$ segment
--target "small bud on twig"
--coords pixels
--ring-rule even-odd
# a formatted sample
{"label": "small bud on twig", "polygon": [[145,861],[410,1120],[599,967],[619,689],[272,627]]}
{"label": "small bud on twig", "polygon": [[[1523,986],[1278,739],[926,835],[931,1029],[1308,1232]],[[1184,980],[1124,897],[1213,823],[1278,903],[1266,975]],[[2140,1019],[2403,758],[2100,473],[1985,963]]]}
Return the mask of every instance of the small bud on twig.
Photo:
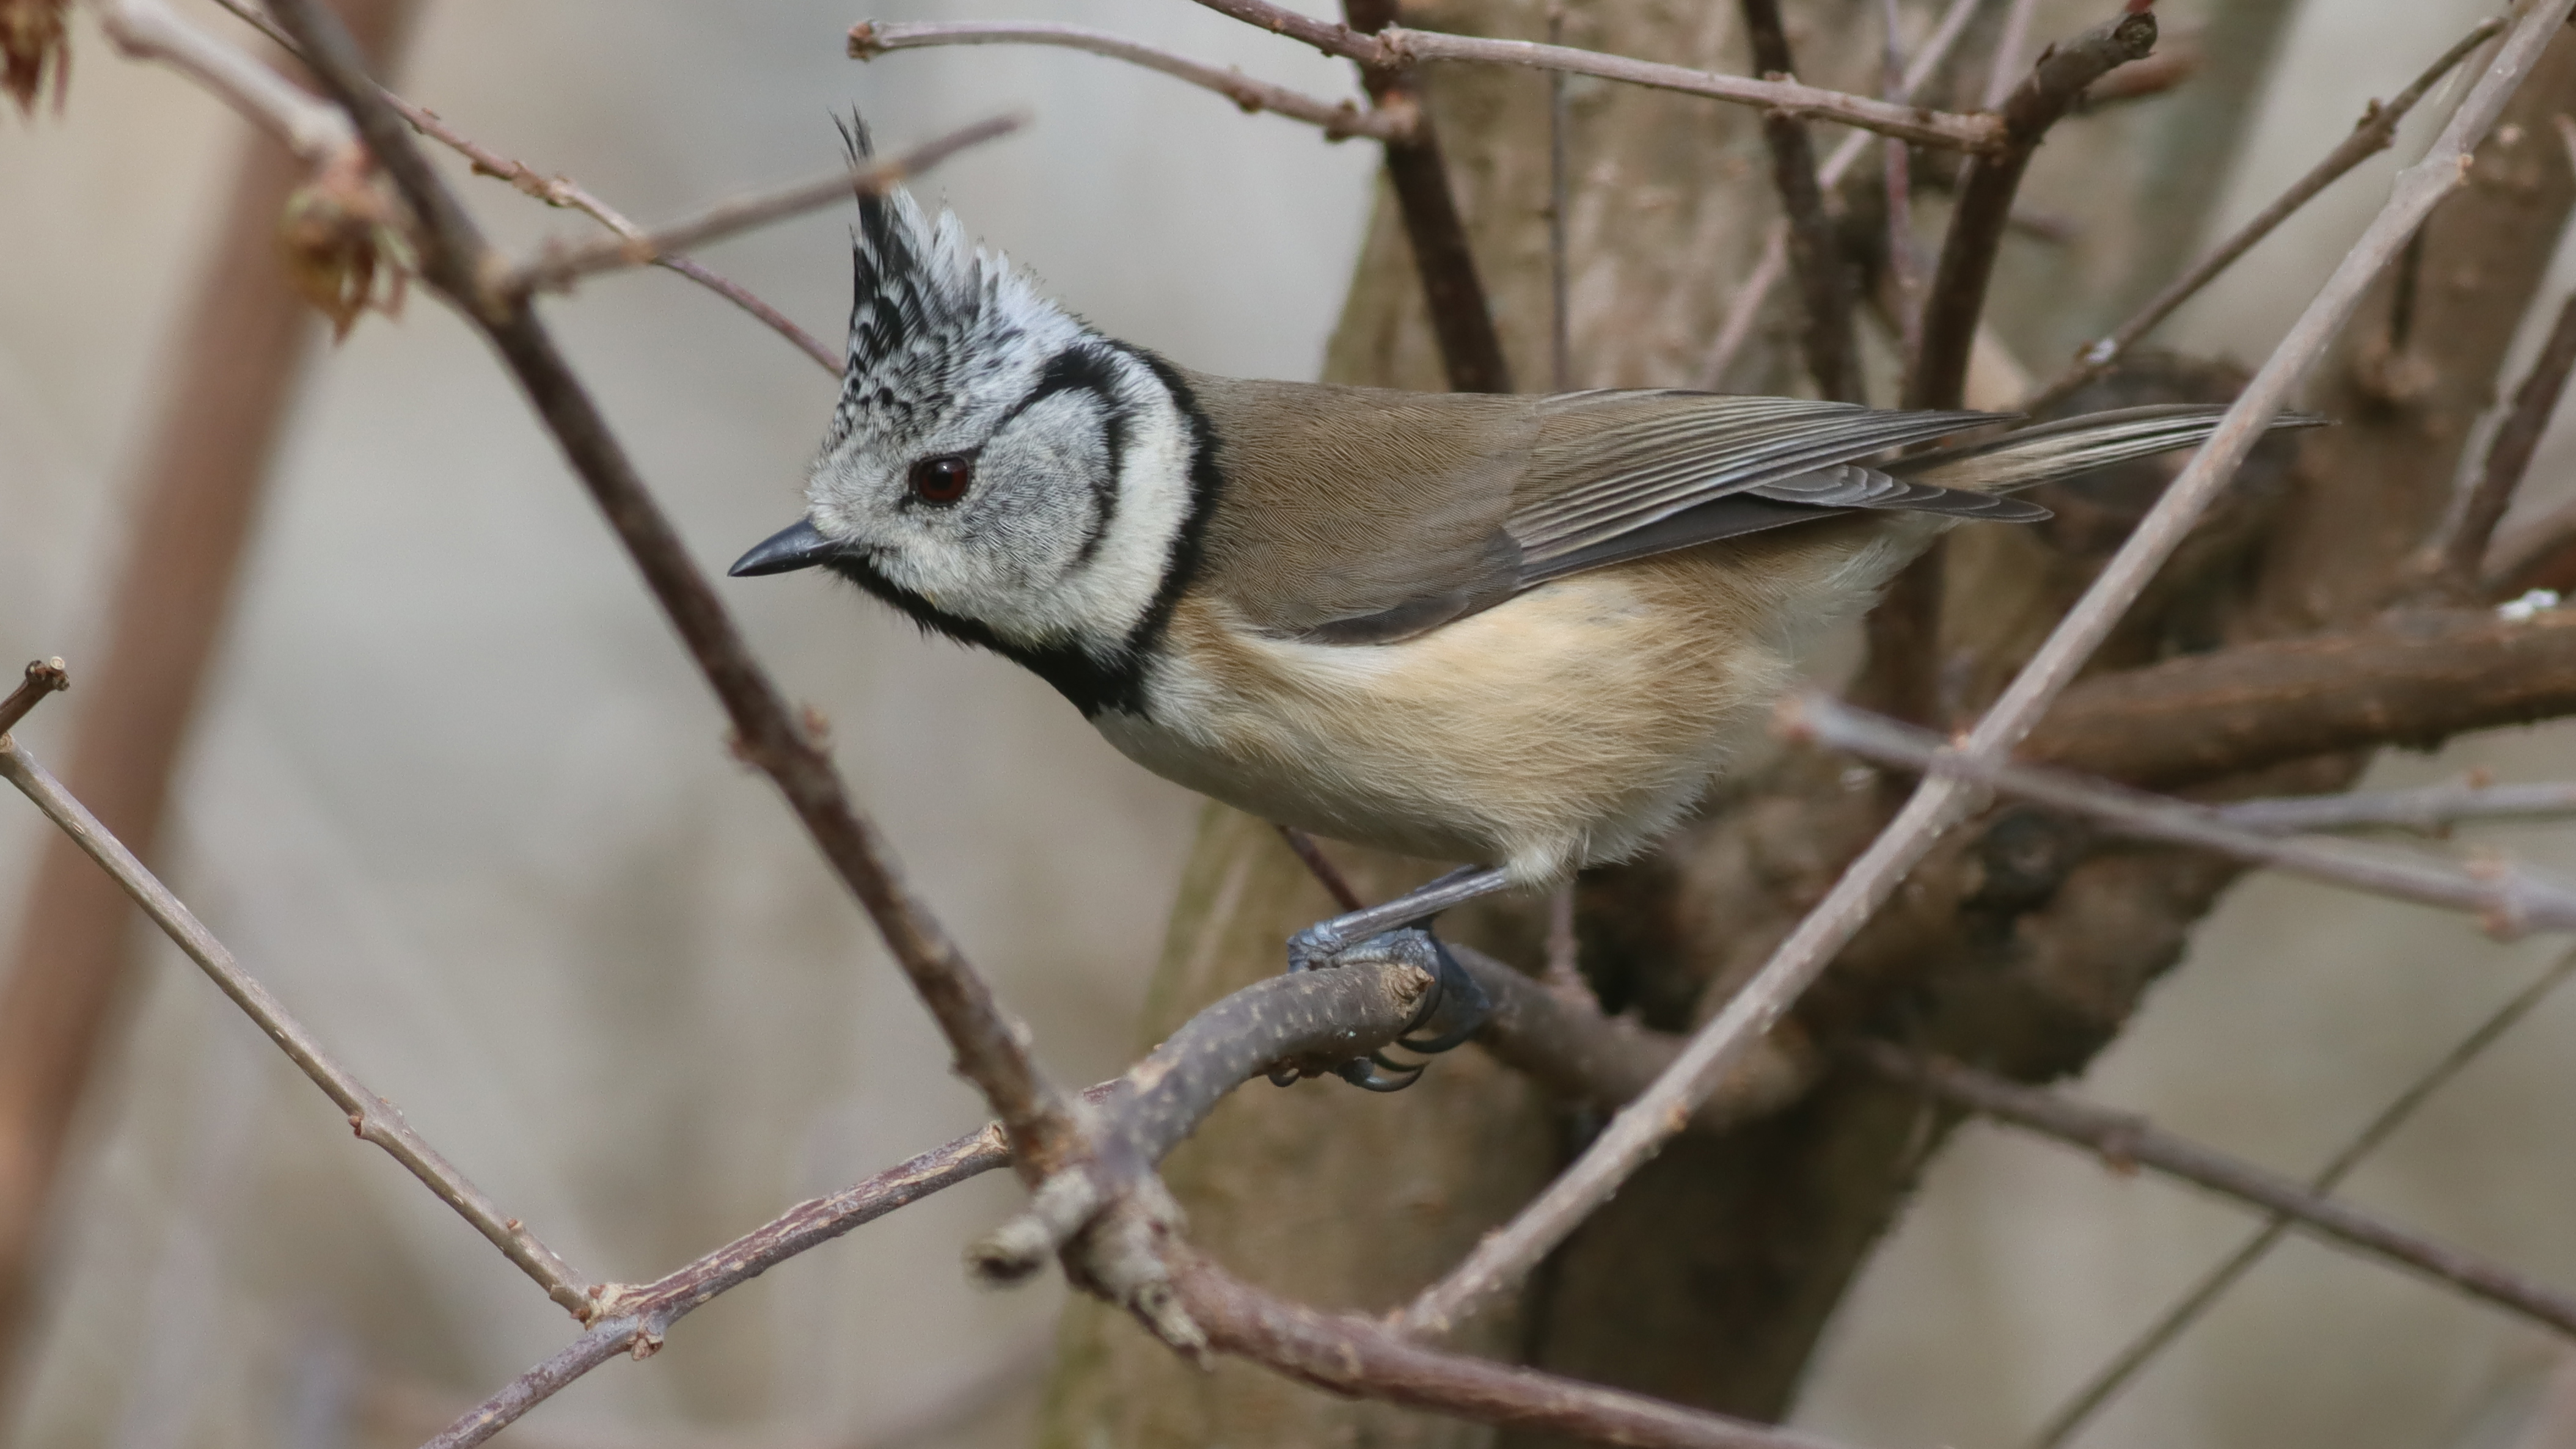
{"label": "small bud on twig", "polygon": [[70,0],[0,0],[0,86],[17,102],[23,116],[31,117],[50,71],[57,113],[62,109],[67,87],[69,58],[66,18]]}
{"label": "small bud on twig", "polygon": [[415,267],[411,246],[399,222],[399,205],[376,184],[364,151],[352,150],[318,168],[312,180],[291,195],[280,220],[278,236],[289,278],[301,294],[331,321],[336,341],[346,338],[359,315],[371,306],[391,316],[399,315],[407,276]]}

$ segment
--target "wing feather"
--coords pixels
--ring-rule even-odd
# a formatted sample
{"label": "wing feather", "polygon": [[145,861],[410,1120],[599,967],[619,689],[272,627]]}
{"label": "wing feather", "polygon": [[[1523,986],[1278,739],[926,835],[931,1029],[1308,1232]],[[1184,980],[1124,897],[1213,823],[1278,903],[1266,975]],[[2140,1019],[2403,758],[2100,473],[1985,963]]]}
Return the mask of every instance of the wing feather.
{"label": "wing feather", "polygon": [[1638,395],[1590,394],[1543,404],[1539,439],[1504,523],[1529,563],[1538,564],[1599,545],[1717,498],[1750,492],[1869,455],[1996,420],[1989,414],[1959,412],[1895,412],[1807,400],[1656,393],[1650,409]]}

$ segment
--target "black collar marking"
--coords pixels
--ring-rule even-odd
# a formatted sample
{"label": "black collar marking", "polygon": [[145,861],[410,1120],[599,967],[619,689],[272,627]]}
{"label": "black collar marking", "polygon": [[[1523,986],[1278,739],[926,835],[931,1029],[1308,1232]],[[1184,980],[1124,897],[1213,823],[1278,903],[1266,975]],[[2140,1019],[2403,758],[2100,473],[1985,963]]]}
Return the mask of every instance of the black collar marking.
{"label": "black collar marking", "polygon": [[[1059,691],[1088,718],[1107,711],[1144,715],[1144,663],[1168,624],[1173,609],[1202,566],[1203,537],[1223,483],[1210,423],[1177,370],[1149,350],[1104,340],[1097,344],[1116,348],[1138,359],[1157,375],[1186,420],[1191,436],[1187,507],[1166,561],[1161,586],[1130,634],[1105,657],[1071,643],[1032,648],[1002,639],[983,623],[944,611],[886,579],[864,556],[837,556],[825,566],[906,613],[925,630],[993,651],[1025,667]],[[1077,365],[1059,380],[1059,365],[1051,365],[1037,390],[1041,393],[1092,385]],[[1122,428],[1112,434],[1113,453],[1123,448]]]}

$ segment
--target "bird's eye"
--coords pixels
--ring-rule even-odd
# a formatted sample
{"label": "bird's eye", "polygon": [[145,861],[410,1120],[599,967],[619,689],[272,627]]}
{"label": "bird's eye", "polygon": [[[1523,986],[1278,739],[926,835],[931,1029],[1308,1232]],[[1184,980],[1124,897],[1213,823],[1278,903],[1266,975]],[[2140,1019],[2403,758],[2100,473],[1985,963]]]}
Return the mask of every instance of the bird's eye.
{"label": "bird's eye", "polygon": [[922,502],[943,507],[955,504],[963,498],[971,484],[973,470],[971,458],[963,455],[951,454],[922,459],[911,466],[908,480],[911,496]]}

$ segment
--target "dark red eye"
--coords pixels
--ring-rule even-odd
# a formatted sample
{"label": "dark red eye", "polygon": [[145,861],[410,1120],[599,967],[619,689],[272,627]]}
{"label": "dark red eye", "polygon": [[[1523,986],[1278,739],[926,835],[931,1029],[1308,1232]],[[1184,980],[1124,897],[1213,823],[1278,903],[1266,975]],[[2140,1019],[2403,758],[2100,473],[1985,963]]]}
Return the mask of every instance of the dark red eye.
{"label": "dark red eye", "polygon": [[968,456],[951,454],[922,459],[911,466],[908,482],[912,496],[920,501],[937,506],[953,505],[964,497],[972,481],[972,461]]}

